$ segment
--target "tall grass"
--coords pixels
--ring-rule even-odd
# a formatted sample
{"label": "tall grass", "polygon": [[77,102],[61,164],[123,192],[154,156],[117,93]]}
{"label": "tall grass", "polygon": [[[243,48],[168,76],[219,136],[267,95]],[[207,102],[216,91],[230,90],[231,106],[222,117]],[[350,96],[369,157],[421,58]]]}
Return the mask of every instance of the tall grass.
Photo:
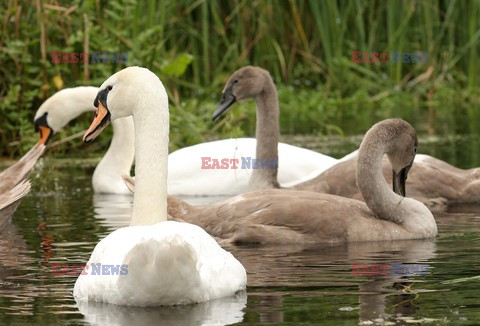
{"label": "tall grass", "polygon": [[[40,103],[60,88],[78,85],[99,85],[106,77],[125,66],[119,63],[103,64],[51,64],[50,51],[77,52],[129,52],[127,65],[140,65],[148,67],[160,76],[166,85],[175,111],[179,115],[172,123],[174,129],[188,134],[178,138],[177,147],[210,137],[211,125],[192,110],[202,106],[202,100],[216,101],[228,74],[244,65],[251,64],[264,67],[272,73],[277,84],[300,86],[318,94],[319,103],[310,103],[307,109],[302,106],[310,96],[301,94],[297,106],[289,105],[289,120],[282,118],[282,130],[299,133],[325,132],[339,129],[346,133],[357,132],[350,121],[370,121],[376,117],[386,116],[393,107],[399,106],[413,116],[415,112],[427,113],[427,131],[436,132],[438,124],[439,89],[455,89],[457,97],[478,103],[480,43],[480,2],[476,0],[465,1],[445,0],[404,1],[400,0],[379,1],[291,0],[237,0],[225,1],[203,0],[190,1],[178,0],[69,1],[51,0],[4,0],[0,12],[0,155],[13,155],[24,150],[36,139],[30,126],[33,113]],[[350,51],[375,52],[428,52],[428,63],[352,63]],[[232,123],[218,126],[223,132],[251,132],[246,123],[240,123],[241,130]],[[185,99],[194,104],[192,108],[181,106]],[[182,124],[189,125],[202,124],[196,128],[182,128]],[[303,93],[292,93],[292,98]],[[384,115],[375,111],[384,109]]]}

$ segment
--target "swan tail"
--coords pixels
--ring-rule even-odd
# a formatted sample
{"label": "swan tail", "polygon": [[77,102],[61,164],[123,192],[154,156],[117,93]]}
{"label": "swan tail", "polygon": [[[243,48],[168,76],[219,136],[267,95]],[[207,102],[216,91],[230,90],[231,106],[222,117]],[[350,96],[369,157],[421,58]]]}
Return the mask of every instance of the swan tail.
{"label": "swan tail", "polygon": [[[175,238],[170,241],[158,241],[153,238],[134,246],[125,258],[124,262],[128,267],[128,274],[123,278],[119,278],[119,288],[125,293],[130,293],[125,297],[135,302],[144,301],[144,305],[163,303],[168,305],[175,304],[185,304],[201,302],[210,299],[204,296],[205,292],[203,288],[202,280],[199,272],[197,254],[195,248],[189,243]],[[142,296],[142,299],[135,296]]]}

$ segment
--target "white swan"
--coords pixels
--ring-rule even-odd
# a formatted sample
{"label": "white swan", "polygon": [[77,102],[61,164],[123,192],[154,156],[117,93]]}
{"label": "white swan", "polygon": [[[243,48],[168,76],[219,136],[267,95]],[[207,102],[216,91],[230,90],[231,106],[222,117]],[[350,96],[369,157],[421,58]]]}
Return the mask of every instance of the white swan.
{"label": "white swan", "polygon": [[[96,167],[92,177],[92,184],[94,192],[99,193],[108,193],[124,195],[131,195],[121,178],[122,175],[130,175],[130,171],[134,160],[134,129],[132,117],[126,117],[112,122],[113,132],[112,140],[106,153]],[[56,93],[49,98],[40,106],[35,115],[34,121],[36,129],[40,131],[40,142],[45,144],[50,140],[54,133],[58,132],[71,121],[83,113],[89,111],[94,111],[93,102],[98,92],[98,87],[90,87],[85,86],[79,87],[64,89]]]}
{"label": "white swan", "polygon": [[[249,186],[250,182],[255,174],[256,169],[252,169],[252,165],[248,165],[247,158],[256,159],[256,152],[257,140],[253,138],[232,138],[204,143],[177,150],[169,155],[169,166],[174,165],[175,169],[169,171],[169,194],[174,195],[196,196],[207,195],[211,196],[234,195],[256,189]],[[336,163],[337,159],[309,150],[283,143],[278,143],[278,182],[282,185],[294,184],[311,174],[315,175]],[[219,159],[225,158],[230,159],[238,159],[237,169],[233,169],[229,163],[229,169],[202,169],[202,157],[207,157]],[[247,164],[242,167],[242,156]],[[207,164],[213,166],[212,161]]]}
{"label": "white swan", "polygon": [[[253,138],[236,138],[203,143],[183,148],[169,154],[168,189],[170,195],[205,196],[232,195],[244,192],[248,189],[249,179],[253,169],[241,169],[241,162],[238,169],[202,169],[202,157],[221,159],[226,157],[241,160],[241,156],[255,158],[257,141]],[[121,175],[129,175],[134,158],[134,137],[133,122],[130,116],[112,121],[113,131],[113,137],[109,148],[96,168],[92,178],[93,190],[97,193],[130,194],[123,182]],[[49,141],[53,134],[59,131],[71,121],[83,113],[90,111],[94,111],[93,102],[98,91],[98,87],[76,87],[62,90],[54,94],[42,104],[35,114],[35,126],[41,133],[41,142],[45,144]],[[319,153],[279,142],[278,147],[280,159],[280,167],[278,171],[279,182],[286,185],[303,180],[310,174],[318,175],[318,168],[322,171],[328,166],[334,164],[337,160]]]}
{"label": "white swan", "polygon": [[96,117],[85,134],[84,140],[88,142],[96,138],[109,122],[118,118],[133,115],[135,125],[136,189],[134,197],[131,226],[116,230],[97,244],[87,265],[98,264],[128,265],[128,275],[80,275],[75,284],[74,291],[75,299],[81,301],[97,301],[117,304],[142,306],[159,305],[189,304],[232,295],[238,291],[244,290],[246,285],[246,273],[244,268],[231,254],[224,250],[202,229],[195,225],[167,220],[167,166],[169,123],[168,100],[164,87],[158,77],[145,68],[129,67],[113,75],[103,83],[95,101],[97,108]]}

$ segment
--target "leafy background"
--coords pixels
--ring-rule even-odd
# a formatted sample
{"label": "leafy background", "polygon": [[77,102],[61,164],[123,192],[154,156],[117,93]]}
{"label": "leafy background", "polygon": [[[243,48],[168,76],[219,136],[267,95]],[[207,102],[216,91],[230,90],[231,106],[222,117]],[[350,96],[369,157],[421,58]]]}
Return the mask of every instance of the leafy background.
{"label": "leafy background", "polygon": [[[281,107],[281,130],[283,134],[348,135],[363,133],[374,122],[387,117],[404,117],[414,124],[420,133],[435,134],[476,133],[478,128],[480,35],[480,1],[413,0],[367,1],[301,0],[161,1],[110,1],[6,0],[1,2],[0,19],[0,156],[14,157],[24,153],[37,139],[32,123],[34,113],[42,102],[61,88],[83,85],[100,85],[107,77],[125,66],[119,63],[55,64],[50,62],[50,51],[77,52],[128,52],[128,65],[139,65],[147,67],[160,76],[168,91],[171,104],[171,150],[207,140],[254,134],[255,109],[252,101],[236,106],[220,123],[213,125],[210,119],[228,75],[246,64],[258,65],[270,71],[278,87]],[[94,155],[101,148],[108,146],[109,135],[104,135],[95,145],[84,147],[77,137],[65,142],[57,140],[79,133],[87,127],[91,116],[87,115],[55,137],[51,152],[57,155]],[[428,63],[352,63],[351,51],[371,52],[428,52]]]}

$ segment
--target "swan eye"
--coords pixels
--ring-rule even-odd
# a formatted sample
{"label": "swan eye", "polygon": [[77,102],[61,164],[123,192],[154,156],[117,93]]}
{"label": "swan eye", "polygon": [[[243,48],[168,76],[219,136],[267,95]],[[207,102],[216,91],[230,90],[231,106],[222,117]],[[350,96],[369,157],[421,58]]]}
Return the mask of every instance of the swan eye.
{"label": "swan eye", "polygon": [[237,79],[236,79],[232,82],[235,84],[236,84],[240,81]]}
{"label": "swan eye", "polygon": [[107,85],[107,88],[110,92],[113,88],[113,86],[109,85],[108,87]]}

